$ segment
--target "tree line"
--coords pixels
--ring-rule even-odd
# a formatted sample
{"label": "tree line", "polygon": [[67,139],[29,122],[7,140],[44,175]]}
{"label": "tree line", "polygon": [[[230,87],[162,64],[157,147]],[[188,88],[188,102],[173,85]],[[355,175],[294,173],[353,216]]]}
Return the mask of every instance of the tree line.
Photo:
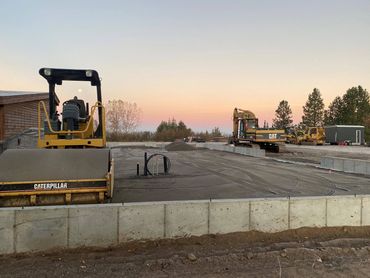
{"label": "tree line", "polygon": [[285,100],[280,101],[278,107],[275,111],[275,117],[273,120],[273,127],[286,130],[293,127],[303,128],[308,127],[330,125],[362,125],[366,127],[367,136],[369,139],[370,133],[370,97],[368,91],[360,86],[349,88],[342,97],[337,95],[326,110],[325,107],[324,102],[319,89],[314,88],[312,92],[308,95],[308,99],[303,107],[303,112],[302,121],[295,126],[293,126],[292,113],[289,103]]}
{"label": "tree line", "polygon": [[[367,140],[370,140],[370,97],[368,91],[360,86],[350,88],[341,96],[337,96],[326,109],[319,89],[315,88],[308,96],[307,100],[303,107],[303,115],[300,123],[293,125],[292,111],[287,100],[281,100],[275,112],[275,117],[273,120],[273,127],[287,130],[291,128],[296,128],[303,129],[306,127],[340,124],[355,125],[364,125],[366,128],[366,134]],[[223,136],[217,126],[210,132],[194,132],[182,121],[177,122],[174,118],[161,122],[158,126],[155,132],[146,131],[140,132],[136,131],[141,119],[142,112],[136,103],[132,103],[120,100],[112,100],[105,104],[109,140],[116,141],[172,141],[190,136],[199,137],[205,140],[209,140],[216,137]],[[263,126],[268,127],[267,122]]]}
{"label": "tree line", "polygon": [[213,138],[222,136],[220,130],[217,126],[210,132],[207,131],[203,132],[195,132],[188,128],[185,123],[181,120],[177,122],[174,118],[163,121],[157,127],[155,132],[145,131],[136,131],[141,119],[142,112],[136,103],[132,103],[120,100],[111,100],[106,103],[105,107],[106,111],[108,135],[108,140],[113,141],[173,141],[177,139],[182,139],[190,136],[202,138],[204,140],[209,140]]}

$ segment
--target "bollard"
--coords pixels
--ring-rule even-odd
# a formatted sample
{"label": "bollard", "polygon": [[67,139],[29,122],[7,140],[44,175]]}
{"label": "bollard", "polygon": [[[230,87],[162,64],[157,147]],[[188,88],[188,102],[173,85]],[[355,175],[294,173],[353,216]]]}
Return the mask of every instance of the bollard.
{"label": "bollard", "polygon": [[139,164],[138,162],[136,166],[138,167],[136,167],[137,175],[138,177],[140,173],[139,172]]}

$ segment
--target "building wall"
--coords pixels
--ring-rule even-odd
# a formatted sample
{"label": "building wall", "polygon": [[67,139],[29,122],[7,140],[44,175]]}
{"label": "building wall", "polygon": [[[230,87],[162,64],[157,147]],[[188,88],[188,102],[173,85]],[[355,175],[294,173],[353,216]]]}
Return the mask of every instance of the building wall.
{"label": "building wall", "polygon": [[20,102],[19,103],[9,104],[4,105],[2,110],[3,110],[4,125],[3,126],[4,129],[3,134],[3,138],[6,139],[12,136],[20,133],[29,128],[38,128],[38,105],[39,101]]}

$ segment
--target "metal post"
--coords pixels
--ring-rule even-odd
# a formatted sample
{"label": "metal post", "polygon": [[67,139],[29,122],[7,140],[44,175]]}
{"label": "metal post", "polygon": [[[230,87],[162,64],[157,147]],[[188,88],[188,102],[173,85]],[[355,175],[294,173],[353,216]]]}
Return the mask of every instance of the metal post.
{"label": "metal post", "polygon": [[55,84],[49,82],[49,116],[51,120],[55,120],[56,105],[55,100]]}
{"label": "metal post", "polygon": [[167,162],[168,164],[167,157],[166,156],[163,156],[164,171],[165,174],[169,173],[168,172],[168,165]]}
{"label": "metal post", "polygon": [[103,132],[102,128],[103,124],[103,117],[102,102],[101,89],[100,80],[98,85],[97,83],[97,99],[99,103],[98,110],[98,115],[99,123],[96,132],[96,136],[102,136]]}
{"label": "metal post", "polygon": [[147,176],[148,175],[147,164],[147,152],[145,152],[144,155],[144,176]]}
{"label": "metal post", "polygon": [[138,177],[140,173],[139,172],[139,164],[138,162],[136,166],[138,167],[136,167],[137,175]]}

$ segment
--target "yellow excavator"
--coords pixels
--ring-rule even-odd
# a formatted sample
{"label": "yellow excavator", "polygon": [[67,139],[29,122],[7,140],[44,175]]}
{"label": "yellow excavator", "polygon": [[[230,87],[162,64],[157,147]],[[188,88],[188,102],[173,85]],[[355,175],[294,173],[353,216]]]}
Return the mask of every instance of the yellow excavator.
{"label": "yellow excavator", "polygon": [[285,131],[280,129],[260,128],[258,124],[258,119],[252,111],[235,108],[233,114],[233,135],[230,143],[233,143],[235,145],[245,145],[251,147],[258,146],[262,149],[265,149],[272,152],[279,152],[284,144],[285,140]]}
{"label": "yellow excavator", "polygon": [[[49,68],[42,68],[39,72],[41,76],[45,78],[49,86],[49,102],[48,107],[42,100],[38,106],[38,149],[8,149],[0,157],[0,206],[56,205],[61,204],[88,203],[103,202],[112,197],[114,182],[114,164],[110,151],[106,146],[106,136],[105,113],[101,93],[101,82],[97,71],[92,70],[59,69]],[[63,81],[87,81],[97,89],[97,102],[89,109],[89,104],[76,97],[66,101],[62,104],[60,116],[57,108],[60,103],[55,91],[56,85],[62,85]],[[97,113],[97,121],[93,118]]]}

